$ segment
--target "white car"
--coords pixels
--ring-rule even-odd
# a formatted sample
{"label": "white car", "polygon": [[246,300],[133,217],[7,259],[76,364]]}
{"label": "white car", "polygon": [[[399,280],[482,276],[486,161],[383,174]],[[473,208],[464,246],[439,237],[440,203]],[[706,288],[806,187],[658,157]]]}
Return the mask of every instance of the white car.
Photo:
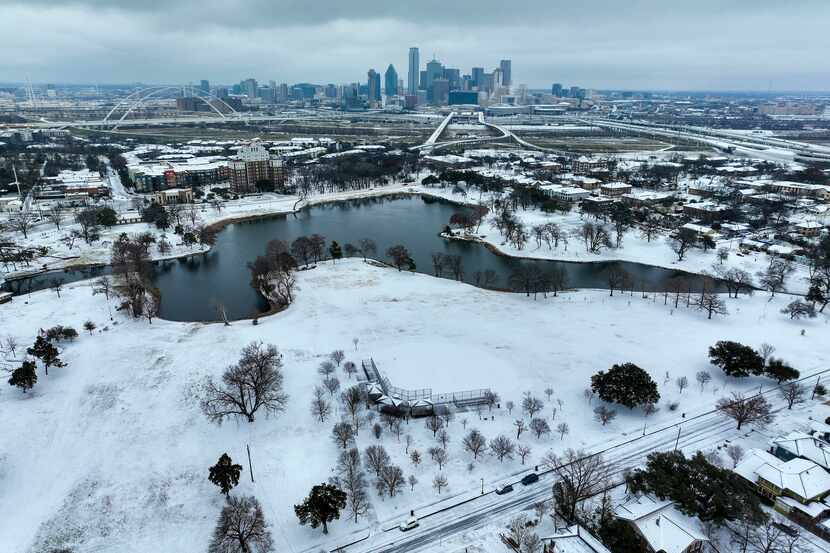
{"label": "white car", "polygon": [[399,529],[404,532],[411,530],[419,526],[419,522],[417,518],[413,516],[408,518],[399,525]]}

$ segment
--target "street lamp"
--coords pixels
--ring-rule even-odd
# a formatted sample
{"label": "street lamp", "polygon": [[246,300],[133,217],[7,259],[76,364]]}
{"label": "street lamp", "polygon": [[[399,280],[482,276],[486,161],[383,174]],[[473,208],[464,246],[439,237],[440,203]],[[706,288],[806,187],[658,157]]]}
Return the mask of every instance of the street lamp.
{"label": "street lamp", "polygon": [[484,480],[485,479],[481,478],[481,495],[485,494],[484,493]]}

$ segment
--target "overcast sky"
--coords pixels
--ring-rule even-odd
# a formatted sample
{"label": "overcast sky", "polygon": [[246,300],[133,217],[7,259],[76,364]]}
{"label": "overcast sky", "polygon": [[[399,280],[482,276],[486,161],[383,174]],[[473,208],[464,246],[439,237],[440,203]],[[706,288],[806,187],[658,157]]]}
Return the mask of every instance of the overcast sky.
{"label": "overcast sky", "polygon": [[830,90],[830,0],[698,0],[690,3],[677,0],[595,0],[588,2],[549,0],[251,0],[0,0],[0,81],[99,83],[186,83],[205,78],[216,83],[231,83],[252,75],[260,81],[334,83],[364,81],[369,67],[382,72],[392,62],[405,81],[408,47],[420,47],[422,65],[435,54],[441,62],[469,73],[471,65],[493,69],[503,57],[513,59],[514,83],[547,88],[554,82],[594,88],[705,90]]}

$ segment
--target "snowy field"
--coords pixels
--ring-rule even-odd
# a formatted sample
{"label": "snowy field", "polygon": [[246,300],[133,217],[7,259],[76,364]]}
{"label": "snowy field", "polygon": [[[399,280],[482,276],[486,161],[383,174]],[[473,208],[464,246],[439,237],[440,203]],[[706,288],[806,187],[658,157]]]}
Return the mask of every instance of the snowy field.
{"label": "snowy field", "polygon": [[[424,275],[403,273],[350,260],[300,273],[297,300],[288,310],[260,320],[258,327],[244,320],[231,325],[134,321],[119,315],[110,323],[105,299],[80,282],[66,287],[59,300],[52,291],[34,292],[28,305],[22,297],[0,307],[0,328],[28,346],[39,328],[60,324],[74,326],[82,334],[75,342],[62,345],[65,368],[52,368],[27,395],[4,384],[0,389],[0,541],[2,551],[39,552],[62,546],[85,552],[204,551],[223,501],[216,487],[207,481],[207,470],[224,451],[245,468],[237,493],[254,494],[262,503],[279,551],[317,551],[321,542],[333,547],[395,524],[410,509],[423,510],[440,500],[477,493],[482,480],[488,490],[499,480],[524,468],[518,458],[501,463],[489,454],[468,468],[473,458],[461,448],[463,418],[490,439],[501,433],[515,438],[513,420],[523,416],[519,408],[508,414],[505,401],[519,402],[528,389],[545,401],[543,415],[553,427],[567,421],[571,432],[564,437],[522,435],[521,442],[533,448],[527,465],[537,462],[550,449],[581,447],[592,450],[642,431],[643,412],[621,408],[617,419],[604,428],[593,419],[583,394],[591,374],[617,363],[632,361],[649,371],[660,387],[661,409],[647,421],[650,427],[712,409],[715,400],[729,391],[771,386],[769,379],[729,380],[707,363],[707,348],[719,339],[732,339],[757,347],[765,341],[804,375],[829,367],[828,317],[794,322],[778,312],[791,298],[760,295],[728,300],[729,316],[708,321],[703,313],[663,305],[662,298],[609,297],[606,291],[581,291],[536,301],[523,295],[498,293]],[[298,525],[293,509],[314,485],[329,479],[339,448],[330,440],[332,420],[319,424],[308,410],[314,386],[320,383],[317,367],[333,349],[345,349],[348,361],[372,357],[396,385],[450,391],[488,386],[500,393],[502,405],[483,420],[474,412],[458,413],[449,426],[448,488],[439,497],[430,485],[438,469],[425,450],[437,444],[421,420],[403,426],[425,458],[416,468],[404,453],[404,443],[386,432],[380,440],[406,475],[414,474],[420,482],[397,497],[381,499],[371,490],[372,512],[356,524],[345,517],[331,525],[331,535]],[[280,416],[217,426],[208,422],[197,405],[191,386],[207,375],[218,377],[227,365],[237,361],[240,349],[254,339],[277,345],[283,353],[288,412]],[[827,408],[805,403],[797,414],[825,418]],[[696,387],[694,374],[709,369],[714,378],[703,391]],[[357,441],[361,450],[377,441],[365,428]],[[88,318],[102,328],[91,336],[80,328]],[[692,385],[680,394],[673,381],[686,375]],[[255,482],[251,484],[245,446],[250,444]],[[555,390],[549,402],[543,391],[548,386]],[[671,401],[680,402],[676,412],[665,407]],[[344,388],[349,376],[337,371]]]}

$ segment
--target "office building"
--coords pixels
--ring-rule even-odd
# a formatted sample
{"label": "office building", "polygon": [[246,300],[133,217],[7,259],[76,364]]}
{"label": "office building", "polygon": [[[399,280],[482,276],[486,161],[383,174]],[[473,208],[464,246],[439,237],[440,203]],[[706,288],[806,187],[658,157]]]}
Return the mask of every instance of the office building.
{"label": "office building", "polygon": [[368,86],[367,96],[370,103],[380,102],[381,93],[380,76],[374,69],[370,69],[368,72],[367,88]]}
{"label": "office building", "polygon": [[436,105],[445,105],[448,103],[449,93],[449,82],[447,79],[438,77],[432,81],[432,103]]}
{"label": "office building", "polygon": [[551,90],[551,94],[555,97],[562,97],[563,91],[563,85],[560,83],[555,83],[554,85],[553,83]]}
{"label": "office building", "polygon": [[449,84],[450,90],[454,90],[461,87],[461,83],[460,70],[456,68],[444,68],[444,78],[448,80]]}
{"label": "office building", "polygon": [[472,86],[479,87],[479,90],[482,90],[483,78],[485,73],[484,68],[480,67],[473,67],[471,73]]}
{"label": "office building", "polygon": [[428,92],[429,97],[429,91],[431,91],[433,82],[435,79],[443,77],[444,68],[442,64],[435,59],[434,59],[426,64],[426,78],[425,87]]}
{"label": "office building", "polygon": [[501,73],[501,85],[505,87],[510,87],[512,84],[512,64],[511,60],[501,60],[499,68]]}
{"label": "office building", "polygon": [[210,88],[209,81],[207,80],[201,80],[200,83],[200,88],[201,92],[205,93],[209,93],[210,92]]}
{"label": "office building", "polygon": [[241,148],[237,153],[237,157],[229,162],[229,174],[232,191],[238,194],[250,193],[255,191],[264,184],[268,183],[272,189],[284,185],[286,173],[282,159],[271,156],[263,145],[256,143],[251,143]]}
{"label": "office building", "polygon": [[474,105],[478,104],[478,92],[472,91],[453,90],[449,92],[448,99],[448,105]]}
{"label": "office building", "polygon": [[420,72],[419,49],[416,47],[411,47],[409,50],[408,67],[408,74],[407,91],[409,95],[416,95],[420,82]]}
{"label": "office building", "polygon": [[242,92],[249,98],[256,98],[258,86],[256,79],[249,78],[242,81],[241,86]]}
{"label": "office building", "polygon": [[392,64],[390,64],[385,72],[384,85],[385,96],[387,97],[396,96],[398,93],[398,76],[397,72]]}

